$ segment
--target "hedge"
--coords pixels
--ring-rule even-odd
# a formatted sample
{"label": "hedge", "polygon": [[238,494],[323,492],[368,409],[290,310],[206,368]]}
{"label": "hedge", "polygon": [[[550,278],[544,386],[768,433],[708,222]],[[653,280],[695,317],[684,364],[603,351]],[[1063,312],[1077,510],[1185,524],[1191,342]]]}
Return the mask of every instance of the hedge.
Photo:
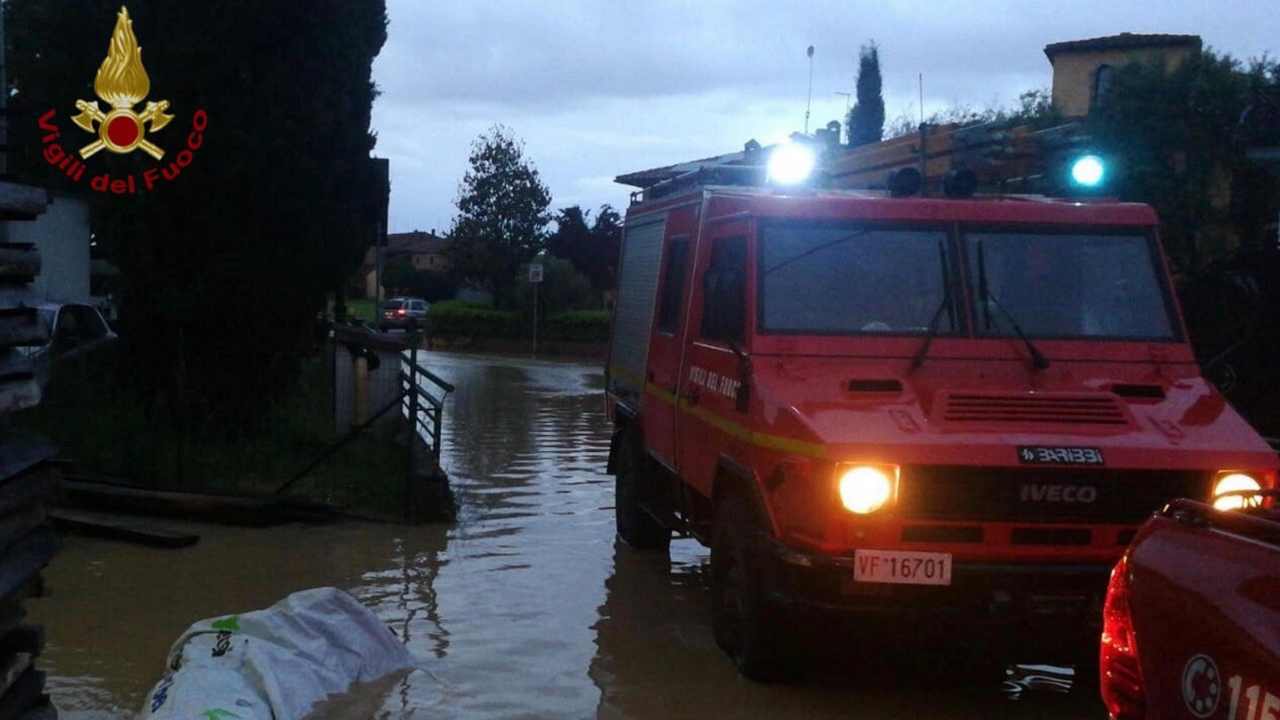
{"label": "hedge", "polygon": [[[431,304],[428,316],[431,334],[440,337],[472,337],[521,338],[528,337],[530,330],[530,319],[520,312],[496,310],[490,306],[453,300]],[[542,337],[548,340],[591,342],[608,342],[609,336],[610,312],[602,310],[579,310],[559,313],[546,318],[542,325]]]}
{"label": "hedge", "polygon": [[595,342],[608,342],[609,336],[610,312],[603,310],[580,310],[560,313],[548,318],[545,324],[545,332],[548,339]]}
{"label": "hedge", "polygon": [[446,337],[471,336],[498,337],[513,337],[521,335],[518,313],[498,310],[488,306],[454,300],[434,303],[430,307],[428,314],[431,334]]}

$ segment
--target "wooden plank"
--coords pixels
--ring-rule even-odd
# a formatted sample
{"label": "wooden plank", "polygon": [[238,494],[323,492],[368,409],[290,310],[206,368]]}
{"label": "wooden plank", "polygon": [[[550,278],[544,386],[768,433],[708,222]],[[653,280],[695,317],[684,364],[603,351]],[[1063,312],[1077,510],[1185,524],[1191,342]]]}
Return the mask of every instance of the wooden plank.
{"label": "wooden plank", "polygon": [[0,486],[0,515],[6,515],[18,512],[34,505],[52,502],[58,489],[58,478],[50,471],[40,471],[22,475],[17,481],[8,482]]}
{"label": "wooden plank", "polygon": [[0,559],[0,596],[8,596],[24,588],[49,562],[59,549],[60,543],[54,531],[47,527],[42,527],[33,532],[10,548]]}
{"label": "wooden plank", "polygon": [[56,457],[57,447],[42,438],[19,438],[0,439],[0,483],[6,482],[10,478],[32,470],[44,463],[51,461]]}
{"label": "wooden plank", "polygon": [[15,307],[13,308],[0,308],[0,347],[35,346],[46,344],[49,339],[48,331],[44,323],[40,321],[37,309],[33,307]]}
{"label": "wooden plank", "polygon": [[62,509],[50,511],[49,515],[55,527],[66,532],[93,537],[126,541],[153,547],[168,548],[179,548],[189,546],[199,542],[199,535],[175,531],[150,524],[137,519],[123,518],[99,513]]}
{"label": "wooden plank", "polygon": [[28,653],[19,652],[7,655],[0,659],[0,696],[4,695],[16,682],[19,678],[32,665],[32,656]]}
{"label": "wooden plank", "polygon": [[16,512],[0,517],[0,550],[8,547],[45,522],[47,515],[46,510],[43,504],[37,503],[21,509]]}
{"label": "wooden plank", "polygon": [[0,277],[11,281],[15,279],[31,279],[40,273],[41,265],[41,260],[39,252],[35,245],[30,243],[0,243]]}
{"label": "wooden plank", "polygon": [[61,506],[126,514],[180,517],[204,520],[220,524],[253,527],[261,527],[298,520],[312,520],[323,519],[324,512],[315,507],[302,507],[282,499],[244,497],[146,490],[109,484],[71,480],[65,480],[62,484]]}
{"label": "wooden plank", "polygon": [[50,195],[45,188],[7,181],[0,181],[0,211],[12,216],[25,217],[33,219],[45,211],[50,202]]}
{"label": "wooden plank", "polygon": [[44,627],[40,625],[22,624],[0,637],[0,658],[16,653],[26,653],[33,657],[37,657],[43,652],[46,637]]}
{"label": "wooden plank", "polygon": [[27,668],[0,699],[0,718],[16,718],[41,705],[45,698],[44,694],[45,674],[33,668]]}

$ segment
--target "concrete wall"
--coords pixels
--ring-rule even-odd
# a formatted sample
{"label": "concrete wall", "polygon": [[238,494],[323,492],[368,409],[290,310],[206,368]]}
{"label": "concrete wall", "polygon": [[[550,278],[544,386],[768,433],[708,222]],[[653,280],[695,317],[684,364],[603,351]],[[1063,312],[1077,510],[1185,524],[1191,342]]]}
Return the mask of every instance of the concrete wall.
{"label": "concrete wall", "polygon": [[43,215],[31,222],[8,224],[8,241],[16,243],[33,243],[38,247],[41,258],[41,271],[30,286],[30,297],[35,301],[90,302],[90,230],[88,205],[81,200],[58,195]]}
{"label": "concrete wall", "polygon": [[1178,66],[1192,53],[1192,48],[1180,47],[1156,47],[1158,48],[1064,52],[1057,55],[1053,61],[1053,75],[1052,98],[1054,106],[1067,117],[1081,117],[1088,114],[1091,104],[1095,74],[1101,65],[1110,65],[1118,70],[1131,62],[1160,63],[1164,65],[1167,73]]}

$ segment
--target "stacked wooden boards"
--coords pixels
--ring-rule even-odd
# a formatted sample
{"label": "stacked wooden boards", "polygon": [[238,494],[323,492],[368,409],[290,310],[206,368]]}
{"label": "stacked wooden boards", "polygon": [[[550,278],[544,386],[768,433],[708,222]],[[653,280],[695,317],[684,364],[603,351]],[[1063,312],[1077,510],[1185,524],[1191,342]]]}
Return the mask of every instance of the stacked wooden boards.
{"label": "stacked wooden boards", "polygon": [[[23,349],[47,343],[47,330],[29,298],[29,285],[40,269],[40,255],[35,245],[4,242],[8,233],[0,237],[0,720],[54,718],[58,715],[45,692],[45,675],[34,666],[44,642],[43,628],[26,623],[25,601],[43,593],[41,572],[58,549],[58,539],[48,522],[47,509],[58,487],[57,469],[52,462],[57,450],[43,440],[15,433],[8,425],[8,414],[39,404],[41,392],[32,363]],[[32,221],[49,204],[46,190],[0,179],[0,221]]]}

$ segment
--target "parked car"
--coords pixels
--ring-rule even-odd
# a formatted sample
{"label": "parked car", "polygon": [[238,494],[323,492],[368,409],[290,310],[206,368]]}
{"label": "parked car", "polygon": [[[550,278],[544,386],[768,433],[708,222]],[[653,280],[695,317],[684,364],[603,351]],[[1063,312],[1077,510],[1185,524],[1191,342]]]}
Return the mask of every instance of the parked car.
{"label": "parked car", "polygon": [[1219,508],[1235,503],[1246,507],[1224,510],[1190,500],[1177,500],[1153,516],[1140,530],[1125,554],[1113,570],[1104,607],[1104,624],[1100,650],[1100,690],[1111,718],[1225,718],[1229,720],[1274,720],[1280,717],[1280,554],[1280,511],[1274,508],[1275,489],[1216,500]]}
{"label": "parked car", "polygon": [[407,329],[412,325],[420,327],[427,315],[430,305],[425,300],[414,298],[399,297],[390,299],[384,303],[378,325],[379,330],[384,331],[391,329]]}
{"label": "parked car", "polygon": [[19,349],[32,360],[36,377],[42,389],[47,387],[54,362],[69,358],[78,357],[102,347],[116,340],[118,336],[109,326],[97,309],[89,305],[73,303],[45,303],[37,306],[40,321],[44,324],[49,340],[43,345]]}

